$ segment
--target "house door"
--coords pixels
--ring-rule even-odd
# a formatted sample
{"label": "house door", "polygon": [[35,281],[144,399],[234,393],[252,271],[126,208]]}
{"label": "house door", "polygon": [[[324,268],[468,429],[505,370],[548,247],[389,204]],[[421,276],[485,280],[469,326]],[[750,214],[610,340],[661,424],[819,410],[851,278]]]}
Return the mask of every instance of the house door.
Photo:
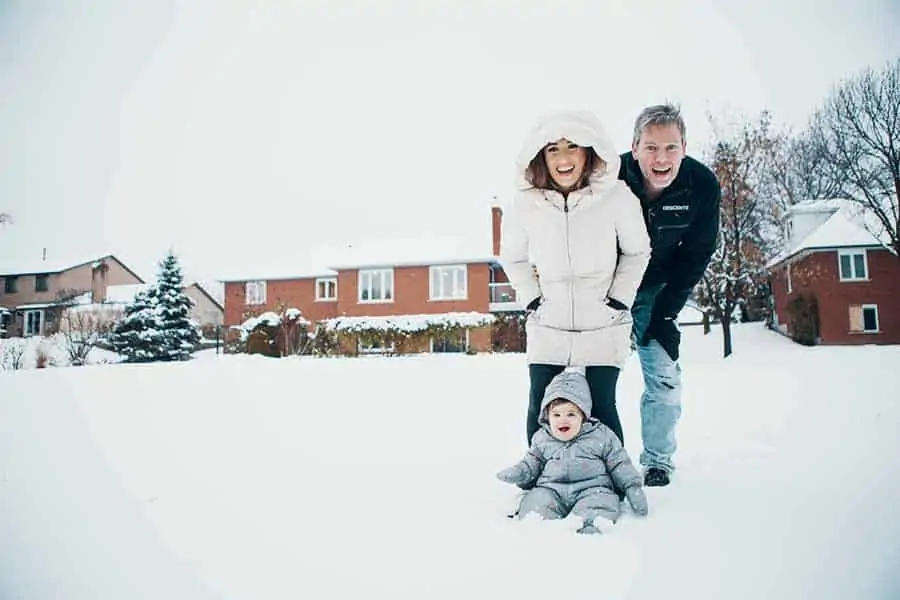
{"label": "house door", "polygon": [[41,335],[43,320],[43,311],[39,310],[34,310],[25,312],[25,318],[24,337],[39,336]]}

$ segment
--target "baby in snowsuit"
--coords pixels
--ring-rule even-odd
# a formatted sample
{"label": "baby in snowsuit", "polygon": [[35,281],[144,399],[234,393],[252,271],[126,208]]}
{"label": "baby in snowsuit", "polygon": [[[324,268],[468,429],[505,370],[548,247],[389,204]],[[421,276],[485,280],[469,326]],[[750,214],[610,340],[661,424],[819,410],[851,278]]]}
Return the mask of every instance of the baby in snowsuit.
{"label": "baby in snowsuit", "polygon": [[533,512],[547,519],[560,519],[572,514],[584,520],[580,533],[600,533],[593,523],[596,518],[601,517],[615,523],[621,514],[619,491],[623,492],[635,513],[644,516],[648,514],[648,503],[642,487],[642,479],[616,435],[606,426],[595,419],[585,416],[591,414],[591,394],[585,375],[578,371],[567,370],[556,376],[546,388],[540,410],[540,430],[534,435],[528,452],[520,462],[498,473],[497,478],[528,490],[520,502],[518,516],[522,518]]}

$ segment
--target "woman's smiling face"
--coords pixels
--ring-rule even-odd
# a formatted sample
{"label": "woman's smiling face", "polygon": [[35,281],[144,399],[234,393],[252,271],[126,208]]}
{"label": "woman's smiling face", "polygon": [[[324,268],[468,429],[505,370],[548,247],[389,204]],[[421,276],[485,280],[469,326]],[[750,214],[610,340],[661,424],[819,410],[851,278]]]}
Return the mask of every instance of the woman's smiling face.
{"label": "woman's smiling face", "polygon": [[587,150],[563,138],[547,144],[542,151],[549,175],[556,186],[563,191],[572,191],[578,184],[582,178],[587,160]]}

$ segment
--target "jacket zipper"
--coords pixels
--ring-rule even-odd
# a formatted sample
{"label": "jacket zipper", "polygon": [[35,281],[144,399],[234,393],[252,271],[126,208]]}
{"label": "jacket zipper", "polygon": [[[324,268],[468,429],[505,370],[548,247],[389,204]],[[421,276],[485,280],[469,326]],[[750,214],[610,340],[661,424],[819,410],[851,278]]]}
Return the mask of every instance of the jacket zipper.
{"label": "jacket zipper", "polygon": [[[567,197],[564,197],[565,238],[567,256],[569,272],[570,319],[570,330],[575,331],[575,310],[574,287],[574,283],[572,275],[572,262],[570,242],[569,219],[569,211]],[[572,345],[570,344],[568,351],[567,365],[572,363]]]}

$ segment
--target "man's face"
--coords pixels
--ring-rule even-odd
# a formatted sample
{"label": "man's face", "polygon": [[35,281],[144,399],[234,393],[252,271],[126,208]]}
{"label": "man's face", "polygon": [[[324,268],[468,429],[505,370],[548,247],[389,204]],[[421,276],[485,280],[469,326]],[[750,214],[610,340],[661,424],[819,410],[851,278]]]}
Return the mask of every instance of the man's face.
{"label": "man's face", "polygon": [[553,404],[548,410],[548,417],[551,433],[555,438],[561,441],[568,441],[576,437],[579,433],[584,420],[584,416],[581,410],[573,403],[565,401]]}
{"label": "man's face", "polygon": [[678,173],[681,163],[685,156],[685,144],[677,124],[673,124],[650,126],[644,129],[638,142],[633,144],[632,149],[633,156],[638,163],[648,191],[661,191],[674,181]]}

